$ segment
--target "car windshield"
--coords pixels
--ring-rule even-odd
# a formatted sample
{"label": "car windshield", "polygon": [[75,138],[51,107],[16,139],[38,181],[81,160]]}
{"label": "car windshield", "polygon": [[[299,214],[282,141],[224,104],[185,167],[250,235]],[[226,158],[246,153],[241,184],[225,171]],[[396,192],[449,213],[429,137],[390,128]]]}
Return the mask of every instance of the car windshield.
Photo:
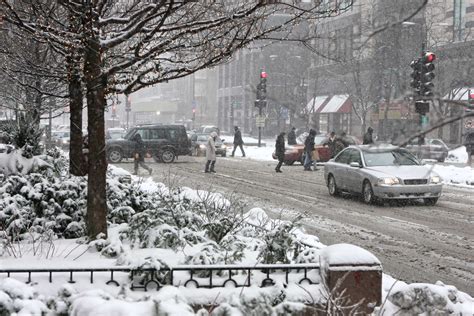
{"label": "car windshield", "polygon": [[53,137],[62,138],[66,138],[70,136],[69,133],[70,132],[53,132],[52,135]]}
{"label": "car windshield", "polygon": [[320,145],[327,141],[328,138],[325,136],[321,135],[317,135],[315,138],[315,143],[316,145]]}
{"label": "car windshield", "polygon": [[366,166],[370,167],[377,166],[389,166],[412,165],[419,165],[417,158],[410,153],[406,151],[400,150],[391,150],[393,151],[373,152],[364,152],[364,158]]}
{"label": "car windshield", "polygon": [[136,129],[129,129],[127,133],[125,134],[124,139],[130,139],[131,136],[135,133]]}
{"label": "car windshield", "polygon": [[110,138],[114,139],[118,139],[123,137],[125,133],[125,131],[109,131],[109,134]]}
{"label": "car windshield", "polygon": [[198,141],[202,142],[207,141],[208,137],[207,135],[199,135],[197,139],[197,141]]}

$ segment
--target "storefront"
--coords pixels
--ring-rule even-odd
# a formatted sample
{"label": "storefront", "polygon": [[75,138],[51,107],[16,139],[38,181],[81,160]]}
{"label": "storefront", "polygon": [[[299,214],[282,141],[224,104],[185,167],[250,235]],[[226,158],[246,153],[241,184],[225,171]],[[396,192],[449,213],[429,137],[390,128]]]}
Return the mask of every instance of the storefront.
{"label": "storefront", "polygon": [[321,133],[328,133],[334,130],[337,134],[343,131],[351,135],[352,131],[352,104],[349,95],[335,95],[333,96],[318,96],[310,100],[307,105],[307,108],[312,111],[317,119],[317,125]]}

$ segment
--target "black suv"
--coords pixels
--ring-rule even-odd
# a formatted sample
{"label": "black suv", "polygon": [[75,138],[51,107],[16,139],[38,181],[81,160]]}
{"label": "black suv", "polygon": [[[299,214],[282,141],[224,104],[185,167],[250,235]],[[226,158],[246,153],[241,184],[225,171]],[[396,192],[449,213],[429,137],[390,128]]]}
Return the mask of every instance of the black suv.
{"label": "black suv", "polygon": [[124,158],[132,158],[135,144],[133,140],[134,135],[139,133],[146,146],[147,154],[154,158],[156,162],[172,163],[178,155],[189,155],[191,152],[191,143],[187,136],[184,125],[144,125],[131,128],[125,135],[123,139],[112,139],[106,141],[107,159],[113,163],[118,163]]}

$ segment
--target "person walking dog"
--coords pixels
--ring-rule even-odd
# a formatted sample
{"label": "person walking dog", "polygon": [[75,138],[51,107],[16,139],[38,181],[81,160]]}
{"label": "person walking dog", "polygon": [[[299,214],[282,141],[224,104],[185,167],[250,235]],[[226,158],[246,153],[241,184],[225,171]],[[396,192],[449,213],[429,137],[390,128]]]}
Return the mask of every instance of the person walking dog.
{"label": "person walking dog", "polygon": [[146,150],[145,145],[142,139],[140,134],[137,133],[133,138],[134,142],[135,142],[134,147],[133,155],[134,159],[134,171],[133,175],[138,175],[138,170],[139,166],[140,166],[148,171],[150,176],[152,173],[152,168],[148,166],[144,163],[144,161]]}
{"label": "person walking dog", "polygon": [[216,173],[215,169],[216,157],[216,151],[215,142],[218,136],[216,132],[211,132],[206,145],[206,157],[207,161],[205,167],[205,173]]}

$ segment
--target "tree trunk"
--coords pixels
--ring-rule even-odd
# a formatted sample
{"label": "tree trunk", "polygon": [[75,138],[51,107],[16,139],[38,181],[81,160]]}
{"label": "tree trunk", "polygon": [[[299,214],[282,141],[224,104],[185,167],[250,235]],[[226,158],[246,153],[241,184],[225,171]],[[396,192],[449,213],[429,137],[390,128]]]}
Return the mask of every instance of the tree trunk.
{"label": "tree trunk", "polygon": [[[82,121],[83,93],[79,67],[80,61],[79,53],[76,48],[71,46],[68,53],[66,60],[67,71],[69,75],[69,83],[68,81],[69,94],[70,126],[69,164],[69,170],[72,175],[81,176],[87,174],[87,168],[82,151],[83,147]],[[79,28],[78,18],[74,18],[74,14],[70,13],[70,22],[69,29],[72,33],[76,33]]]}
{"label": "tree trunk", "polygon": [[[74,66],[70,67],[69,94],[70,122],[70,134],[69,157],[70,173],[74,175],[81,176],[85,175],[87,172],[87,167],[85,163],[82,151],[83,146],[82,121],[82,108],[83,104],[82,102],[83,96],[81,83],[79,74],[77,72]],[[67,62],[71,62],[69,59]]]}
{"label": "tree trunk", "polygon": [[107,166],[105,150],[104,114],[106,102],[106,78],[102,77],[101,70],[102,66],[100,45],[97,32],[98,16],[88,7],[88,12],[86,30],[86,45],[84,65],[84,70],[87,93],[88,125],[89,144],[88,183],[87,211],[86,222],[88,235],[91,239],[95,239],[101,233],[107,235],[107,224],[106,185],[106,172]]}

